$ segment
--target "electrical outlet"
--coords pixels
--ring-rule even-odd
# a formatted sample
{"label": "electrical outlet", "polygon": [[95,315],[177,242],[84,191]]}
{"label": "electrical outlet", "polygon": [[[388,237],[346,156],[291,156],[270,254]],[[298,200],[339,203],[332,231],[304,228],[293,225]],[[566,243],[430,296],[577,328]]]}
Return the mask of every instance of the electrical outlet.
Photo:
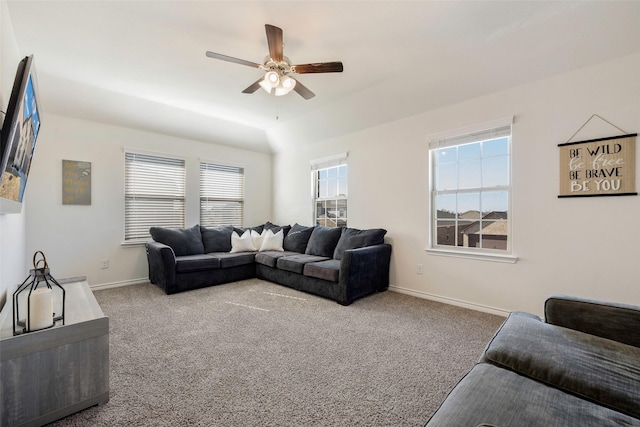
{"label": "electrical outlet", "polygon": [[416,272],[418,275],[422,275],[423,273],[423,264],[417,264]]}
{"label": "electrical outlet", "polygon": [[104,269],[108,269],[109,267],[109,260],[107,259],[102,259],[101,262],[101,268]]}

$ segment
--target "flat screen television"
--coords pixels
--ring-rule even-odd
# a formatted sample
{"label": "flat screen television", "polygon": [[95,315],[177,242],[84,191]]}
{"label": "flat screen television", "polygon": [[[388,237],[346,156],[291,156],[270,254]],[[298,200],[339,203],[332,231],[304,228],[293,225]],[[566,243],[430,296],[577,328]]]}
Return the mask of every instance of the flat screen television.
{"label": "flat screen television", "polygon": [[32,160],[40,127],[40,110],[38,101],[38,92],[33,55],[24,58],[19,63],[2,128],[0,142],[0,213],[19,212],[24,196]]}

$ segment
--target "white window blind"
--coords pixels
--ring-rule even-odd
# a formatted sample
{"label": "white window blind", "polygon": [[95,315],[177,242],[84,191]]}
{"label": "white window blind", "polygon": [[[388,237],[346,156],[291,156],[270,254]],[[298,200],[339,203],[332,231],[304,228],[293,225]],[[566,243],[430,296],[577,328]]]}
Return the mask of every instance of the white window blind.
{"label": "white window blind", "polygon": [[200,162],[200,224],[206,226],[228,225],[243,226],[244,196],[244,169],[239,167]]}
{"label": "white window blind", "polygon": [[185,221],[185,162],[181,159],[170,158],[132,152],[125,152],[125,241],[146,240],[150,237],[148,228],[155,226],[178,228],[184,227]]}

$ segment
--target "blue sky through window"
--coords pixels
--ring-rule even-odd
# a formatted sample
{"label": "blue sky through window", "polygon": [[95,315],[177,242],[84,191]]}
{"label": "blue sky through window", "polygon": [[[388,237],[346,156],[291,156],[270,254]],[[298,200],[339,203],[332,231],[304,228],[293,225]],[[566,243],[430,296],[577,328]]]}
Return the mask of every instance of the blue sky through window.
{"label": "blue sky through window", "polygon": [[[507,137],[493,139],[470,143],[436,150],[436,162],[435,187],[436,191],[461,190],[458,194],[441,194],[436,197],[437,211],[448,211],[459,215],[469,211],[474,211],[486,213],[493,211],[507,212],[508,208],[508,192],[495,190],[500,188],[509,186],[509,146]],[[489,188],[493,191],[483,190]]]}

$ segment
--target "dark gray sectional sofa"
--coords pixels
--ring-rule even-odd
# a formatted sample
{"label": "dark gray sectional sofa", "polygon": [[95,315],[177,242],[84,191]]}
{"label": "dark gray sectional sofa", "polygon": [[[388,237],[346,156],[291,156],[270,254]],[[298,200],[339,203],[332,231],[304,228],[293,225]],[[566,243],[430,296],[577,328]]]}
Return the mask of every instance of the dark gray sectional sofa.
{"label": "dark gray sectional sofa", "polygon": [[487,346],[479,361],[451,392],[426,425],[430,427],[441,426],[494,426],[498,427],[519,426],[595,426],[640,426],[640,307],[581,298],[557,295],[548,298],[545,304],[545,322],[533,315],[522,312],[512,312]]}
{"label": "dark gray sectional sofa", "polygon": [[330,228],[319,226],[280,226],[268,223],[252,228],[258,234],[265,230],[271,230],[274,234],[280,231],[284,234],[282,250],[272,250],[233,252],[232,235],[234,230],[239,236],[247,230],[230,226],[214,227],[202,227],[198,225],[187,229],[173,229],[152,227],[150,231],[154,241],[146,243],[150,281],[160,287],[168,294],[256,277],[299,290],[334,300],[346,306],[358,298],[388,289],[391,246],[383,241],[387,230],[381,229],[360,230],[346,227]]}

